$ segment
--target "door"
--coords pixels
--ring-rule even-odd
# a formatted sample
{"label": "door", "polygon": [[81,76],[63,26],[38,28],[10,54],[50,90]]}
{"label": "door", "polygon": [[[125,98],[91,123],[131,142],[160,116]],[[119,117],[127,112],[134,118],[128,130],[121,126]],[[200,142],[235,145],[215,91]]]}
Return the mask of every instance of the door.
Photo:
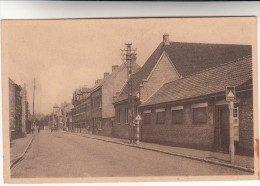
{"label": "door", "polygon": [[223,151],[228,151],[229,149],[229,112],[228,105],[221,105],[216,107],[216,119],[217,127],[218,135],[217,133],[218,139],[218,150]]}

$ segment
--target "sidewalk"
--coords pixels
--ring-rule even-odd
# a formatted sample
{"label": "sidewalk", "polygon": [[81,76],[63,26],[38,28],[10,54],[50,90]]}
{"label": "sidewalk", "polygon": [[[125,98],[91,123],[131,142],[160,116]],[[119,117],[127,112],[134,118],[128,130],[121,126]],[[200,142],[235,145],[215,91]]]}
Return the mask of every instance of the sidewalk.
{"label": "sidewalk", "polygon": [[10,161],[11,165],[24,153],[32,139],[34,135],[35,134],[28,134],[24,137],[15,139],[11,141],[10,146]]}
{"label": "sidewalk", "polygon": [[245,156],[235,155],[235,163],[233,164],[230,163],[229,160],[230,159],[229,154],[222,153],[202,150],[178,147],[166,146],[157,144],[142,142],[141,141],[139,145],[133,144],[129,144],[129,140],[102,136],[94,135],[90,134],[74,133],[75,134],[80,135],[84,137],[110,142],[134,147],[164,153],[191,159],[202,161],[219,165],[225,166],[242,170],[250,172],[253,172],[254,166],[254,158],[252,157]]}

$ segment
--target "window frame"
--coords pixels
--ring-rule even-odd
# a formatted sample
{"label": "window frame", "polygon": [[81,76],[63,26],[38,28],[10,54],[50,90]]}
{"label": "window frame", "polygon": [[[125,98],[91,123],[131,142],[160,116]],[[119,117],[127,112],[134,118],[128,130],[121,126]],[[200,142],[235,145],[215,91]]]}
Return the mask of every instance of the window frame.
{"label": "window frame", "polygon": [[[206,125],[207,123],[207,107],[193,107],[192,110],[192,124],[195,125]],[[204,117],[205,121],[195,121],[195,110],[197,112],[199,110],[203,110],[204,113],[205,111],[205,119]],[[202,114],[203,116],[203,113]]]}
{"label": "window frame", "polygon": [[[145,113],[143,113],[143,121],[144,125],[151,125],[152,124],[152,120],[151,119],[152,113],[151,112],[147,113],[149,112]],[[146,119],[146,115],[149,115],[150,119],[149,117],[149,121],[147,124],[145,117]]]}
{"label": "window frame", "polygon": [[121,109],[119,108],[117,108],[116,111],[117,116],[116,117],[116,122],[117,124],[121,124],[121,115],[120,117],[121,113],[120,114]]}
{"label": "window frame", "polygon": [[125,116],[124,120],[125,124],[128,124],[129,122],[129,110],[127,106],[124,110],[124,118]]}
{"label": "window frame", "polygon": [[[174,125],[183,125],[184,123],[184,118],[183,109],[171,109],[171,124]],[[175,112],[180,112],[181,114],[181,121],[179,122],[174,122],[174,118],[176,117],[173,117],[173,113]]]}
{"label": "window frame", "polygon": [[101,118],[97,118],[97,120],[98,130],[101,131],[102,129],[102,123]]}
{"label": "window frame", "polygon": [[[166,121],[166,114],[165,109],[156,109],[156,124],[159,125],[164,125]],[[158,118],[159,114],[163,114],[163,119],[164,117],[163,121],[164,120],[162,123],[157,121],[159,120],[159,118],[159,116]]]}

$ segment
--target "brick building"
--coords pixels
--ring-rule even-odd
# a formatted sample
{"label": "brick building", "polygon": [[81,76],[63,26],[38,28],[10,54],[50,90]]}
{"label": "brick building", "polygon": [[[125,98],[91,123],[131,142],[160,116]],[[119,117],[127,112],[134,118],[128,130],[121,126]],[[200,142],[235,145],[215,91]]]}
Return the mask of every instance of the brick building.
{"label": "brick building", "polygon": [[22,135],[22,98],[21,93],[22,87],[14,82],[10,77],[9,79],[9,128],[10,140],[12,140],[17,137],[21,135]]}
{"label": "brick building", "polygon": [[29,103],[27,97],[27,93],[26,86],[24,83],[24,86],[21,91],[22,105],[22,132],[23,134],[28,133],[30,132],[31,128],[31,126],[29,120]]}
{"label": "brick building", "polygon": [[191,75],[165,84],[147,100],[141,104],[140,108],[143,120],[141,132],[142,140],[145,141],[197,148],[204,148],[224,151],[228,152],[229,144],[229,114],[228,103],[225,99],[225,86],[235,86],[237,98],[234,108],[233,121],[234,119],[235,141],[236,151],[245,154],[253,154],[253,144],[254,140],[253,135],[253,106],[252,83],[252,58],[249,56],[198,72]]}
{"label": "brick building", "polygon": [[87,110],[87,98],[89,97],[91,90],[90,88],[85,87],[81,87],[81,88],[74,91],[73,95],[73,99],[72,103],[74,107],[72,109],[72,131],[78,132],[82,133],[81,132],[86,130],[87,120],[86,116]]}
{"label": "brick building", "polygon": [[[114,124],[115,110],[113,104],[113,97],[116,93],[120,91],[125,84],[128,78],[127,72],[127,68],[125,64],[118,66],[116,65],[112,66],[112,73],[104,73],[104,78],[100,80],[97,80],[95,85],[92,89],[91,94],[91,105],[92,129],[92,133],[107,136],[111,136],[112,134],[113,122]],[[140,66],[134,60],[133,63],[133,72],[139,71]]]}
{"label": "brick building", "polygon": [[[74,108],[72,110],[72,123],[71,130],[76,132],[89,133],[107,136],[112,136],[112,128],[114,120],[115,114],[113,103],[113,97],[116,93],[120,91],[125,84],[128,78],[126,64],[119,65],[121,66],[116,65],[112,66],[112,73],[107,73],[109,72],[104,73],[104,78],[95,80],[95,85],[91,88],[86,89],[82,88],[74,91],[73,96],[73,104]],[[139,70],[139,66],[134,60],[133,65],[133,73]]]}
{"label": "brick building", "polygon": [[[133,82],[132,86],[135,103],[135,109],[134,113],[137,113],[137,109],[140,104],[148,99],[166,83],[183,78],[200,71],[232,61],[245,56],[251,55],[252,51],[251,46],[247,45],[217,44],[190,43],[178,42],[170,42],[168,33],[163,35],[163,41],[158,46],[138,72],[134,73],[129,80]],[[114,137],[129,139],[129,125],[127,117],[128,99],[128,92],[129,88],[127,83],[126,85],[114,99],[114,104],[116,113],[115,124],[113,128],[113,133]]]}

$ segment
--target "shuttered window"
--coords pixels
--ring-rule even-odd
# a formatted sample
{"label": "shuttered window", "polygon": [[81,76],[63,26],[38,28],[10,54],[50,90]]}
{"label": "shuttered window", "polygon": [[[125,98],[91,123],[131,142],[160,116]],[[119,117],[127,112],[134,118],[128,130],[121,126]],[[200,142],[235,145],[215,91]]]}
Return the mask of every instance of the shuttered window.
{"label": "shuttered window", "polygon": [[193,124],[197,125],[198,123],[198,125],[201,124],[206,124],[207,122],[207,114],[206,107],[201,107],[199,108],[193,108]]}
{"label": "shuttered window", "polygon": [[144,113],[144,117],[143,115],[144,119],[143,117],[144,123],[145,124],[151,124],[151,113]]}
{"label": "shuttered window", "polygon": [[183,122],[183,110],[172,110],[172,124],[174,125],[178,124],[182,124]]}
{"label": "shuttered window", "polygon": [[161,112],[157,112],[156,115],[156,123],[159,125],[161,125],[165,123],[165,111]]}

